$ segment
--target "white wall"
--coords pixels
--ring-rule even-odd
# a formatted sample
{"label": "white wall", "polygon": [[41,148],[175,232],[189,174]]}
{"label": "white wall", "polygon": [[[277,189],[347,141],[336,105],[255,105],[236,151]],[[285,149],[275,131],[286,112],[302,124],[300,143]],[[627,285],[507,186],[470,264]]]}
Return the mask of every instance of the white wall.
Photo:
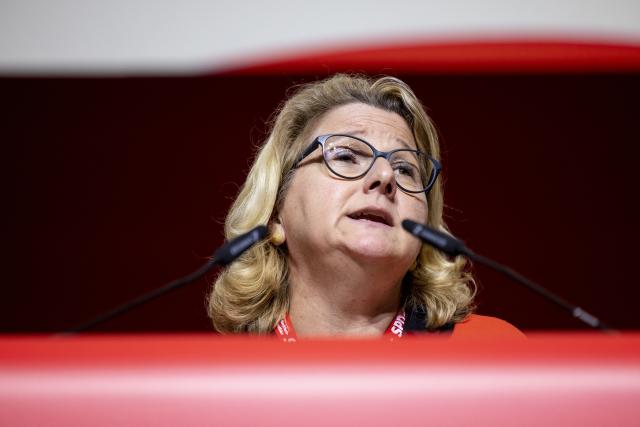
{"label": "white wall", "polygon": [[511,40],[525,38],[629,44],[640,47],[640,0],[579,1],[510,1],[506,0],[478,1],[469,0],[427,1],[396,0],[392,3],[361,0],[320,0],[304,3],[300,0],[171,1],[131,0],[0,0],[0,75],[53,73],[68,74],[187,74],[215,71],[278,55],[306,52],[348,44],[352,47],[411,41],[429,42],[483,39]]}

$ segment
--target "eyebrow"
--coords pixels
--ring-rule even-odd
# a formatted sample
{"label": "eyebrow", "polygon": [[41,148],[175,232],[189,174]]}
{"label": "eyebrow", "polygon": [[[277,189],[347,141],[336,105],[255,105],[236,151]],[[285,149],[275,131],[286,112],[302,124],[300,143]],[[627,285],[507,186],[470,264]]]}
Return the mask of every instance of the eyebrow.
{"label": "eyebrow", "polygon": [[[367,134],[366,129],[357,129],[352,131],[340,132],[346,135],[351,135],[361,137],[366,137]],[[395,138],[395,141],[399,143],[408,149],[414,150],[418,149],[410,146],[407,142],[402,139],[398,138]],[[371,141],[366,141],[369,142]],[[416,146],[417,148],[417,143]]]}

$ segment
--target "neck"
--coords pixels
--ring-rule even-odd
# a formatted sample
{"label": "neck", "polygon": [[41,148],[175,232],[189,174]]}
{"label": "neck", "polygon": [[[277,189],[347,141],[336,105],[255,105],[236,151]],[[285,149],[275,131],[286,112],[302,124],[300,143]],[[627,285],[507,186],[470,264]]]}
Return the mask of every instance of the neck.
{"label": "neck", "polygon": [[[388,268],[384,269],[378,268],[374,265],[362,265],[346,259],[342,265],[333,264],[329,267],[312,269],[302,268],[290,259],[290,309],[289,314],[297,335],[302,337],[341,336],[377,336],[382,335],[399,309],[401,297],[402,272],[395,272]],[[312,265],[304,262],[305,266]]]}

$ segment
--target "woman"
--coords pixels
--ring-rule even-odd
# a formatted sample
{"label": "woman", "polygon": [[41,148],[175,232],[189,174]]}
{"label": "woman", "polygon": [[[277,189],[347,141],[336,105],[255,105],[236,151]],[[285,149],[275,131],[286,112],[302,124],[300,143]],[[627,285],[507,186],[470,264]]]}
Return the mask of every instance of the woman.
{"label": "woman", "polygon": [[223,333],[245,332],[277,335],[288,341],[300,337],[343,336],[381,336],[400,337],[410,331],[451,333],[455,336],[484,333],[518,335],[518,330],[501,320],[473,315],[474,282],[462,259],[451,260],[421,242],[401,228],[402,219],[411,219],[444,231],[442,187],[437,177],[440,171],[437,133],[432,122],[409,87],[397,78],[385,77],[375,80],[345,75],[337,76],[301,87],[280,109],[270,134],[260,151],[242,188],[226,219],[225,234],[230,239],[260,224],[269,224],[270,239],[255,246],[218,276],[209,298],[209,314],[216,329]]}

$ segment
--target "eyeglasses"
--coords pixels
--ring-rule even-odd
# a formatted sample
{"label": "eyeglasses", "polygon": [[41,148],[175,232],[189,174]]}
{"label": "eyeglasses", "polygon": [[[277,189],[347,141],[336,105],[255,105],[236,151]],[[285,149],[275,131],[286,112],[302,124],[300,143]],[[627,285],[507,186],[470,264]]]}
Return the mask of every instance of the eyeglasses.
{"label": "eyeglasses", "polygon": [[441,166],[439,162],[431,157],[417,150],[401,148],[385,152],[379,151],[369,143],[359,138],[350,135],[340,134],[330,134],[317,137],[304,151],[295,163],[294,168],[298,167],[299,163],[313,152],[319,144],[322,148],[324,162],[331,172],[340,177],[347,179],[359,179],[368,173],[377,158],[381,157],[387,160],[393,169],[396,182],[399,188],[408,193],[426,193],[430,190],[441,170]]}

